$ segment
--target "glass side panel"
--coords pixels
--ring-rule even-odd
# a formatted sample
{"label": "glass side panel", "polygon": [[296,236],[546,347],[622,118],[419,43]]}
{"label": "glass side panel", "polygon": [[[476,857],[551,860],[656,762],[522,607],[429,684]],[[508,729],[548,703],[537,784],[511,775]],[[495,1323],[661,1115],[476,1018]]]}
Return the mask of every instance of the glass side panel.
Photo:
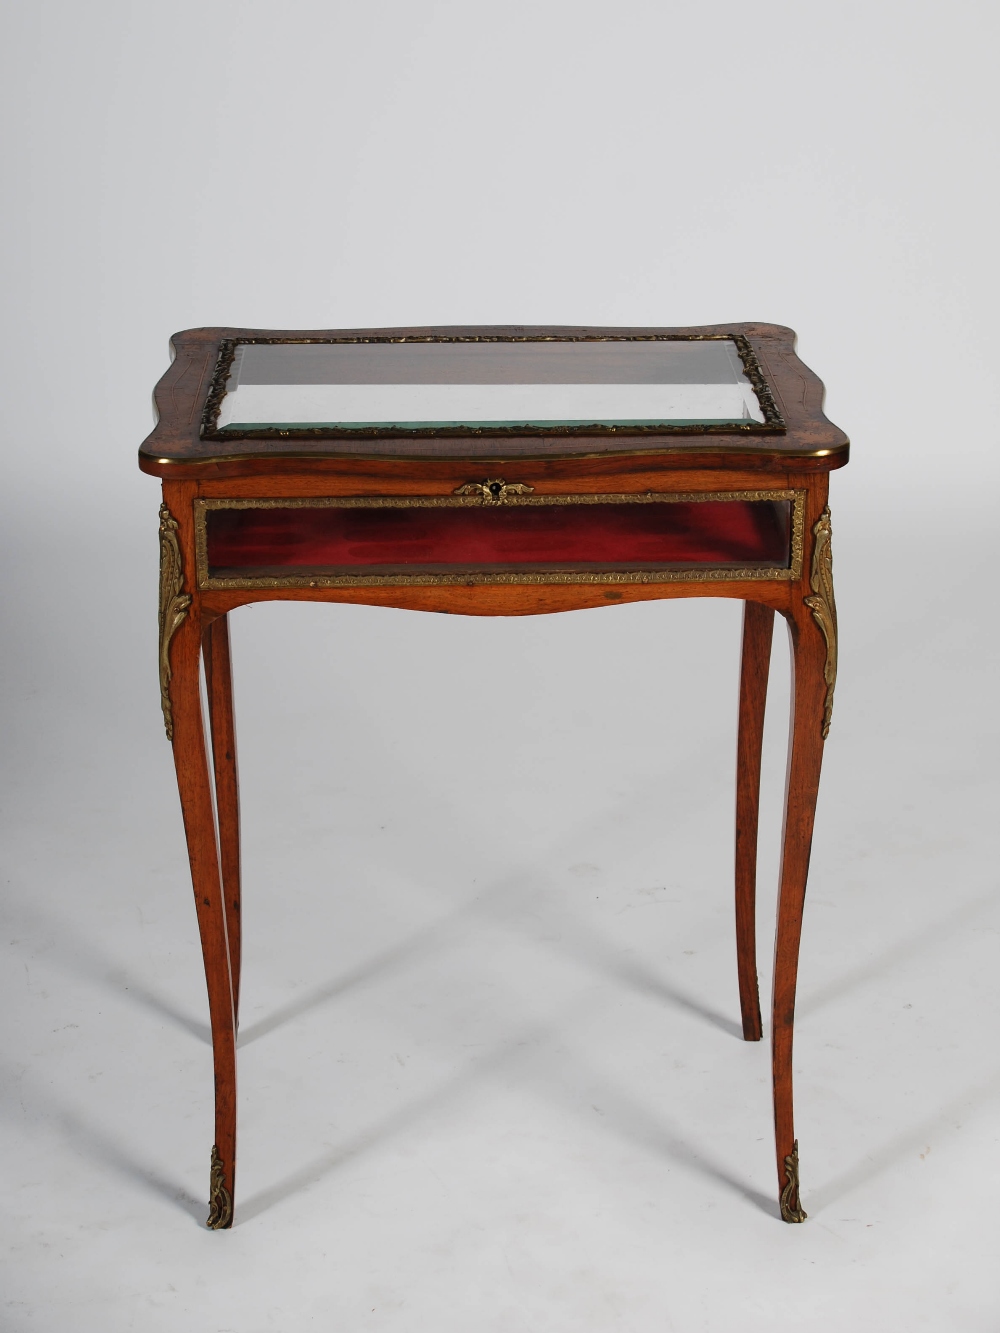
{"label": "glass side panel", "polygon": [[287,429],[439,429],[451,427],[554,427],[763,423],[765,418],[732,339],[716,340],[386,343],[354,344],[238,344],[218,419],[218,430]]}
{"label": "glass side panel", "polygon": [[207,512],[207,548],[210,577],[265,576],[300,574],[425,571],[459,566],[464,570],[512,569],[640,569],[692,566],[788,567],[790,560],[790,503],[786,501],[614,502],[585,504],[375,508],[327,506],[212,509]]}

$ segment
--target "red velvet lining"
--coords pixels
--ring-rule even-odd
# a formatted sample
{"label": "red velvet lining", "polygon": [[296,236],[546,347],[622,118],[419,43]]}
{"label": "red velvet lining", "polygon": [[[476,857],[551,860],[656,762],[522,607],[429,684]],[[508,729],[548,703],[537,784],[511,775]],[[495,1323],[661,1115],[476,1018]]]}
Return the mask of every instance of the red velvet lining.
{"label": "red velvet lining", "polygon": [[456,566],[566,564],[596,565],[756,564],[789,565],[788,502],[707,501],[479,507],[411,508],[312,507],[210,510],[208,516],[208,555],[211,572],[259,567],[348,569],[371,566],[452,565]]}

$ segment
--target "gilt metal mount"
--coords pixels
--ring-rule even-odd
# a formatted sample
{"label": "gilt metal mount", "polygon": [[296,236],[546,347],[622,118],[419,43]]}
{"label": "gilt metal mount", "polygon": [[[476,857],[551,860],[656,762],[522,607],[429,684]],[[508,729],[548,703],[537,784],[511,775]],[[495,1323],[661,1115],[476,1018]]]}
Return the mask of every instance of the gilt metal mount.
{"label": "gilt metal mount", "polygon": [[798,1146],[797,1139],[793,1144],[792,1152],[784,1160],[786,1183],[780,1194],[780,1208],[782,1219],[788,1223],[800,1223],[806,1221],[807,1215],[801,1206],[799,1196],[799,1177]]}
{"label": "gilt metal mount", "polygon": [[454,495],[478,496],[483,504],[494,505],[506,503],[511,496],[524,495],[533,492],[534,488],[522,483],[508,483],[501,479],[488,479],[482,482],[468,483],[455,489]]}
{"label": "gilt metal mount", "polygon": [[213,1145],[211,1159],[210,1184],[210,1209],[206,1224],[209,1229],[226,1229],[232,1225],[233,1207],[232,1196],[225,1183],[224,1165],[216,1145]]}
{"label": "gilt metal mount", "polygon": [[831,541],[831,513],[827,505],[813,528],[814,543],[810,579],[813,595],[804,597],[804,603],[809,607],[826,643],[826,660],[824,670],[826,693],[821,735],[825,738],[829,735],[837,673],[838,649],[836,608],[833,585]]}
{"label": "gilt metal mount", "polygon": [[190,595],[181,593],[183,585],[183,562],[178,537],[178,525],[165,504],[161,504],[159,515],[160,568],[159,589],[159,672],[161,703],[167,739],[173,741],[173,715],[169,688],[172,674],[170,662],[170,647],[173,636],[187,615],[192,599]]}

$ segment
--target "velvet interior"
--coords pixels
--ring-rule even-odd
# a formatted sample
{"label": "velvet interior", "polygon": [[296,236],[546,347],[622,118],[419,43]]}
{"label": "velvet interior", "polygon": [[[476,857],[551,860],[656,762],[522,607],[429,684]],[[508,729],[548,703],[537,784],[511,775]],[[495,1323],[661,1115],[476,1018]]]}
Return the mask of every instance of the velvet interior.
{"label": "velvet interior", "polygon": [[787,566],[789,562],[789,502],[708,501],[473,507],[412,508],[314,507],[209,510],[208,517],[208,554],[211,573],[267,568],[349,570],[368,567],[593,565],[636,566],[758,564]]}

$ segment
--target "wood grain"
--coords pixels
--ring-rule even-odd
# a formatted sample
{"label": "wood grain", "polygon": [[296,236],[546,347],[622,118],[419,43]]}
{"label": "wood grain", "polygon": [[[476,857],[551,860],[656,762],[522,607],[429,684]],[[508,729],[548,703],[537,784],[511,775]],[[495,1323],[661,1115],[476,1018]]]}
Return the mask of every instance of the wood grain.
{"label": "wood grain", "polygon": [[205,591],[199,594],[204,606],[219,615],[242,605],[272,600],[374,605],[448,614],[483,616],[513,616],[547,614],[592,608],[615,606],[634,602],[692,597],[718,597],[760,601],[781,611],[788,606],[795,583],[756,581],[645,584],[501,585],[464,585],[345,588],[238,589]]}
{"label": "wood grain", "polygon": [[233,477],[216,477],[204,469],[196,475],[197,495],[206,498],[311,498],[332,496],[453,495],[461,485],[497,476],[508,482],[521,482],[531,485],[538,493],[551,495],[660,492],[703,492],[788,488],[797,469],[748,467],[742,458],[738,466],[692,469],[690,465],[666,470],[645,457],[605,458],[595,459],[512,460],[498,457],[485,465],[482,460],[387,460],[375,464],[370,460],[325,460],[306,472],[289,465],[279,474],[260,475],[247,471]]}
{"label": "wood grain", "polygon": [[762,743],[774,617],[774,607],[747,600],[744,606],[737,754],[735,869],[735,900],[738,979],[744,1040],[760,1041],[762,1032],[756,957],[756,925],[755,921],[759,808]]}
{"label": "wood grain", "polygon": [[234,1011],[238,1026],[241,961],[242,922],[239,793],[230,642],[228,617],[223,615],[204,625],[203,652],[212,746],[221,871],[225,905]]}
{"label": "wood grain", "polygon": [[173,639],[171,658],[173,673],[170,686],[174,725],[173,750],[207,983],[215,1076],[215,1144],[221,1159],[226,1190],[234,1197],[236,1150],[236,1026],[225,905],[223,894],[200,685],[202,622],[195,604]]}
{"label": "wood grain", "polygon": [[[785,614],[789,630],[792,664],[792,717],[786,778],[782,854],[775,942],[772,1021],[772,1061],[776,1158],[784,1221],[799,1221],[798,1181],[789,1179],[787,1160],[798,1155],[794,1127],[792,1057],[796,986],[805,894],[824,745],[823,720],[826,692],[825,676],[826,643],[803,598],[794,598]],[[821,496],[814,497],[811,519],[819,518]]]}

